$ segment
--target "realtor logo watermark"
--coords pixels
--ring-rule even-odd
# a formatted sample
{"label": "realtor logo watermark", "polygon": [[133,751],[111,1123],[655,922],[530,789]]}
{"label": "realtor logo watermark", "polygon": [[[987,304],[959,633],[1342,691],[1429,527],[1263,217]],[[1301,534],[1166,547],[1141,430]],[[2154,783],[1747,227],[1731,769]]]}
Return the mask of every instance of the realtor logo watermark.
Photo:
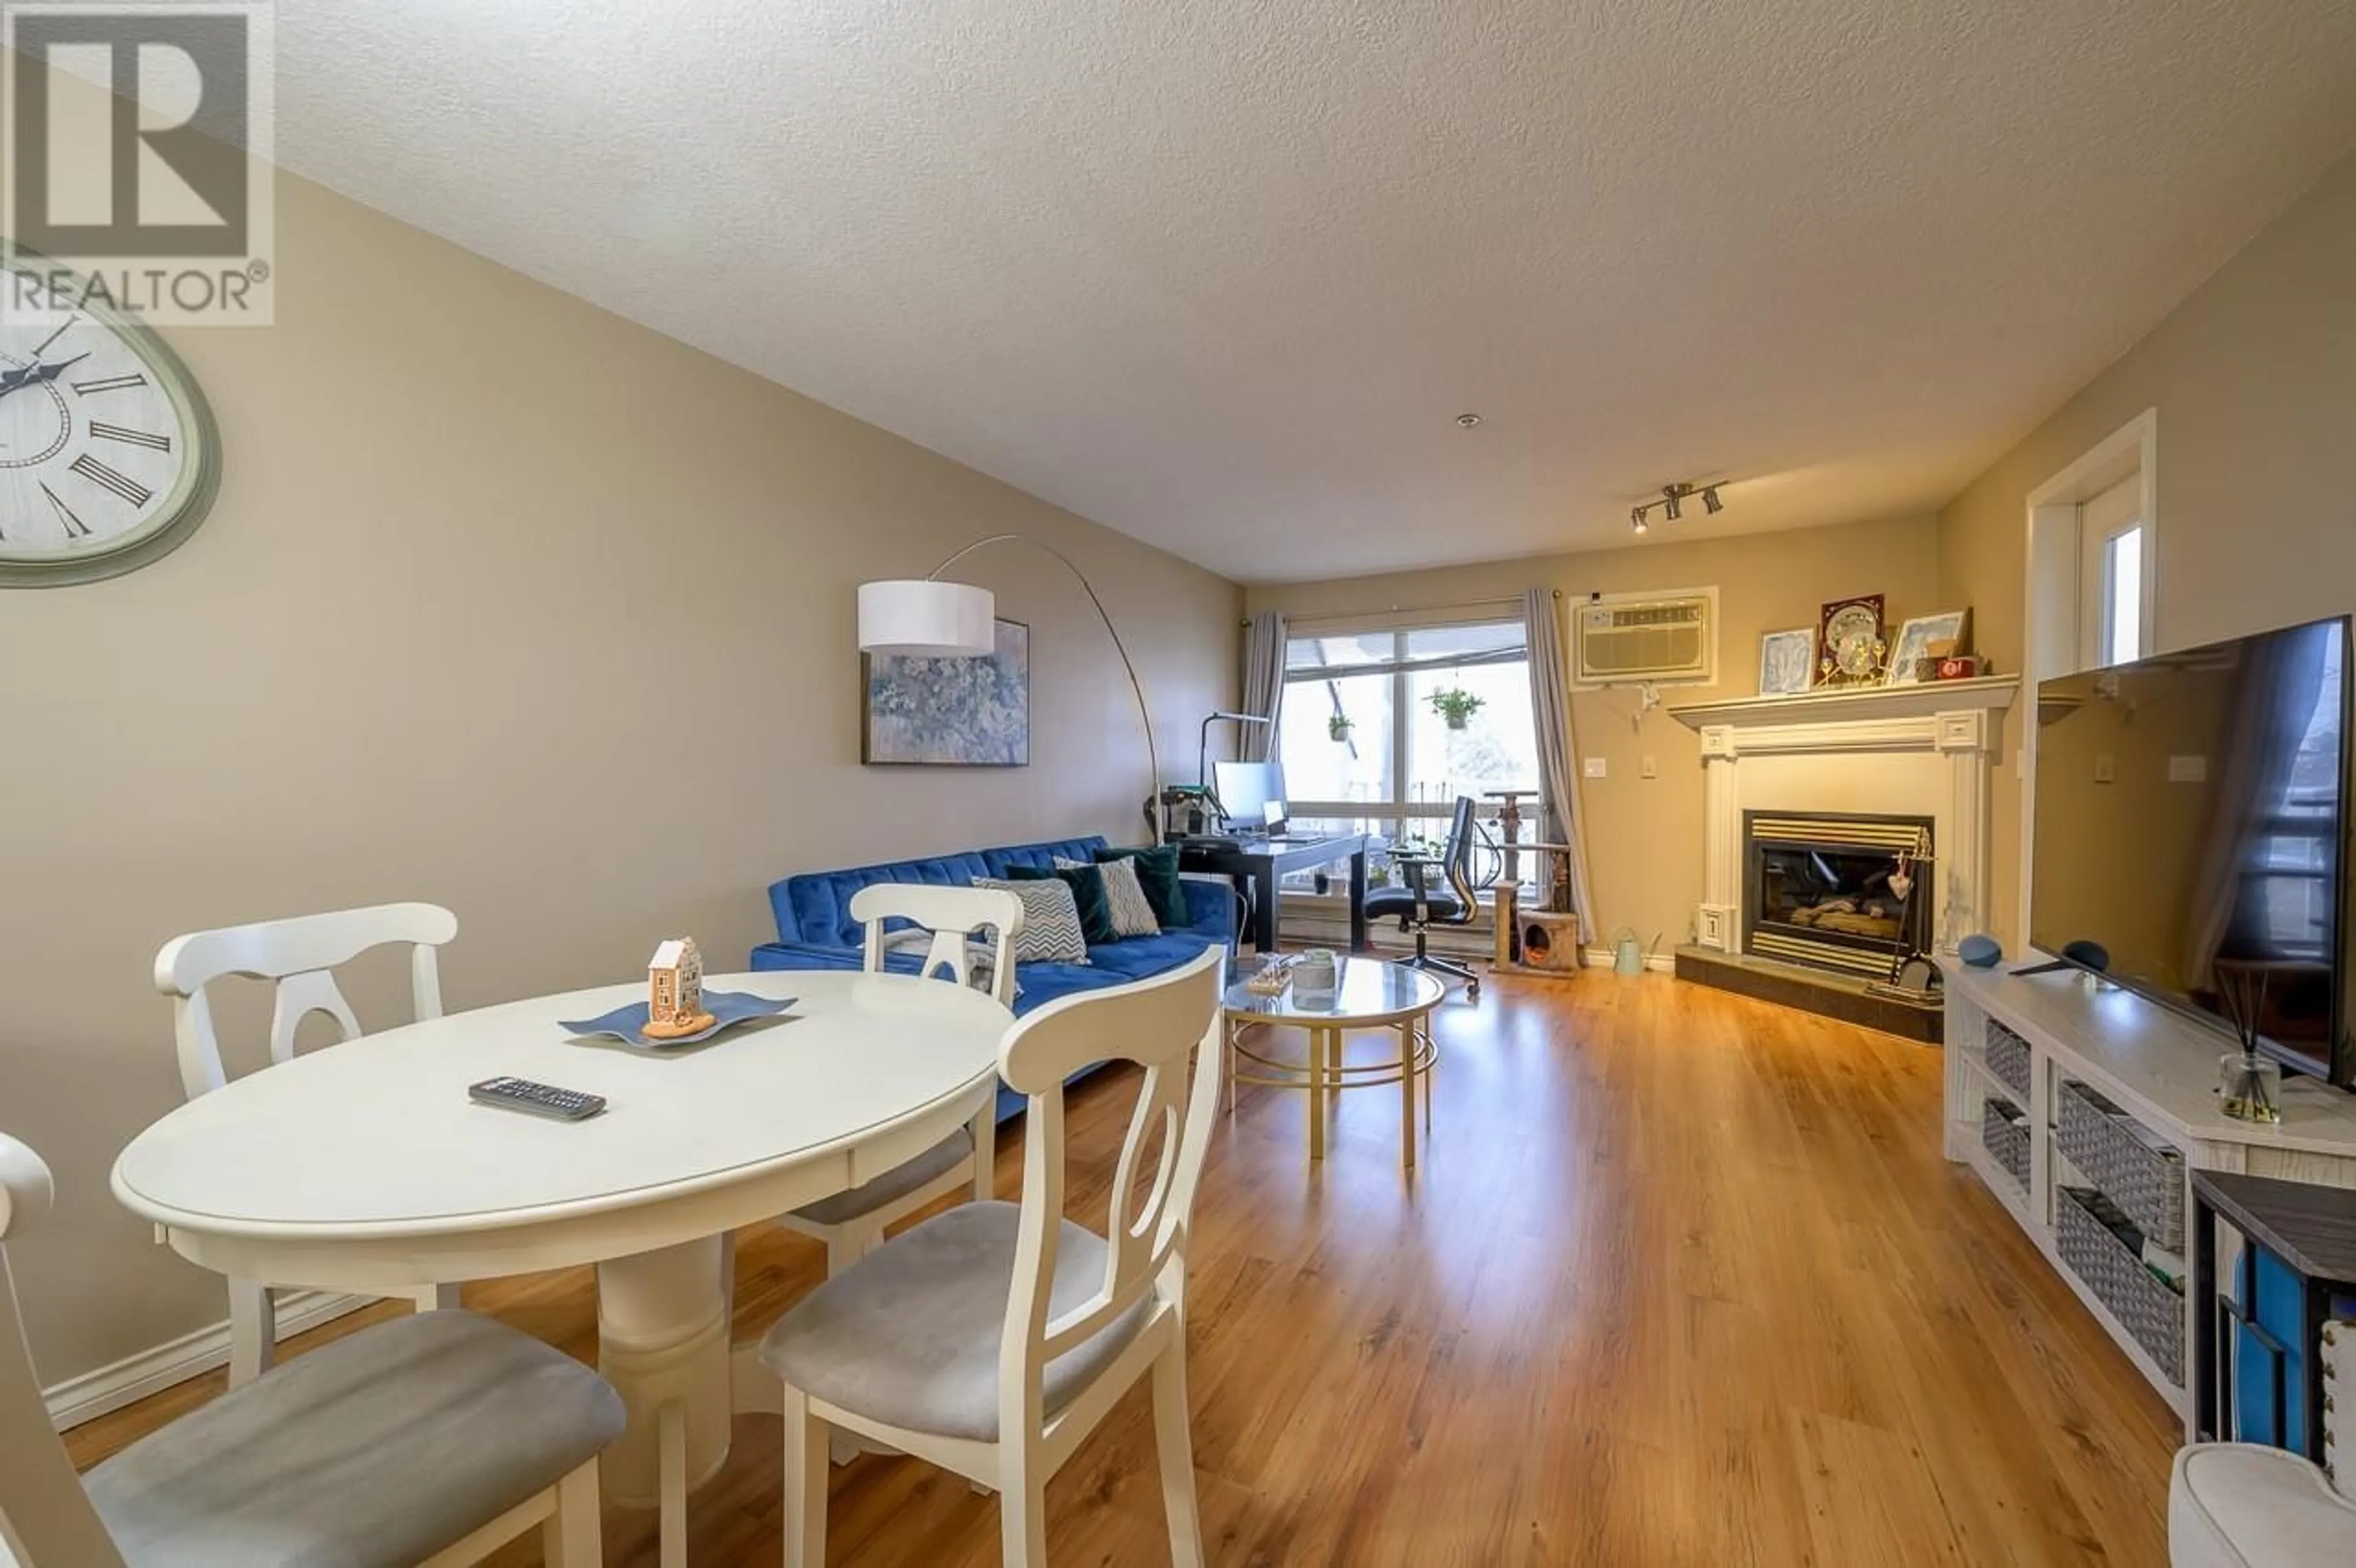
{"label": "realtor logo watermark", "polygon": [[268,325],[274,298],[273,19],[268,0],[151,0],[144,5],[77,0],[0,0],[0,44],[6,48],[4,156],[0,161],[0,325],[57,321],[94,302],[166,325]]}

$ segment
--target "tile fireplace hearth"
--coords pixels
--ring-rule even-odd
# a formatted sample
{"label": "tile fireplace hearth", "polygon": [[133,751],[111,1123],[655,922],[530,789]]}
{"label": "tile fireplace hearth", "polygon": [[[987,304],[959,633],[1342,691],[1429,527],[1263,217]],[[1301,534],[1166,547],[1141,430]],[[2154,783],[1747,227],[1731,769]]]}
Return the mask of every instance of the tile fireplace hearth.
{"label": "tile fireplace hearth", "polygon": [[1686,944],[1674,951],[1674,975],[1678,978],[1929,1043],[1940,1043],[1944,1033],[1943,1009],[1937,1005],[1916,1004],[1870,990],[1867,978],[1755,955],[1730,954]]}

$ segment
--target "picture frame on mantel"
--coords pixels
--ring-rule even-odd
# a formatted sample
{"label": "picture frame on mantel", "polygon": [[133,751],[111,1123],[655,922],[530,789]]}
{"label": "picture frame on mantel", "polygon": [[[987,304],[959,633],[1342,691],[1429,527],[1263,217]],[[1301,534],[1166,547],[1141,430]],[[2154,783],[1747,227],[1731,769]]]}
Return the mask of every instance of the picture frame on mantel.
{"label": "picture frame on mantel", "polygon": [[1970,652],[1971,611],[1967,608],[1911,618],[1904,622],[1893,643],[1883,684],[1890,687],[1920,684],[1922,662],[1942,655],[1959,655]]}
{"label": "picture frame on mantel", "polygon": [[1767,632],[1762,635],[1759,692],[1762,696],[1795,695],[1809,691],[1815,679],[1816,629],[1805,626],[1789,630]]}
{"label": "picture frame on mantel", "polygon": [[1030,629],[1024,623],[997,619],[993,652],[977,657],[918,657],[862,654],[862,764],[1022,768],[1030,763]]}
{"label": "picture frame on mantel", "polygon": [[1818,626],[1818,685],[1829,688],[1850,688],[1880,684],[1886,666],[1887,645],[1884,594],[1876,593],[1827,602],[1821,607]]}
{"label": "picture frame on mantel", "polygon": [[1789,631],[1763,631],[1760,635],[1760,697],[1795,697],[1816,683],[1816,629],[1813,626],[1794,626]]}

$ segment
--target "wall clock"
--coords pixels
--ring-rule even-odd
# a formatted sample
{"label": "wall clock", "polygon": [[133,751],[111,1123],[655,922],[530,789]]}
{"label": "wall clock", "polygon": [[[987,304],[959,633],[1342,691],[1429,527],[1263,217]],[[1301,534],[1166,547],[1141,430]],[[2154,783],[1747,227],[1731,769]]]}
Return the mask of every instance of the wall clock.
{"label": "wall clock", "polygon": [[32,319],[0,324],[0,586],[37,587],[85,582],[134,570],[160,558],[183,542],[203,519],[219,485],[220,443],[209,409],[187,368],[153,331],[100,302],[80,303],[77,281],[25,252],[13,251],[2,286],[12,312]]}

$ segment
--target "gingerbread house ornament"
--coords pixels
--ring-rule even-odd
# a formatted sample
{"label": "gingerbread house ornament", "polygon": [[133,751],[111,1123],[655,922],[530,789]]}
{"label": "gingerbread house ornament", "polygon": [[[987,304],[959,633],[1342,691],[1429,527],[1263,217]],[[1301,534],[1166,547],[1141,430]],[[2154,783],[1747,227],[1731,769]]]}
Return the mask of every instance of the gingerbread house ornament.
{"label": "gingerbread house ornament", "polygon": [[649,1025],[656,1029],[676,1028],[704,1017],[701,1002],[702,966],[697,947],[691,937],[666,941],[658,947],[649,964]]}

